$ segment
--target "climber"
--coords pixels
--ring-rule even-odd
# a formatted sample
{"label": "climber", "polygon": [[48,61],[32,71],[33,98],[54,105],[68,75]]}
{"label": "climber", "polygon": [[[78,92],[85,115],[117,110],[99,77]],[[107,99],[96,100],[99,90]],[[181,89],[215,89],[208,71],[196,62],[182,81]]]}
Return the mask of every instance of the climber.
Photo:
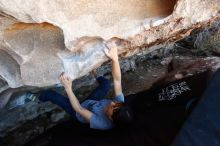
{"label": "climber", "polygon": [[75,119],[82,123],[89,124],[90,128],[104,130],[110,129],[117,125],[118,126],[124,126],[129,124],[132,120],[133,116],[132,112],[129,107],[124,105],[124,96],[122,91],[121,78],[121,72],[119,63],[118,58],[118,54],[116,44],[111,41],[106,43],[107,49],[105,51],[106,56],[112,60],[112,72],[114,87],[115,97],[111,99],[103,99],[107,94],[111,86],[110,81],[102,76],[95,79],[99,82],[99,86],[87,97],[85,101],[80,104],[78,100],[74,94],[72,90],[72,82],[70,78],[63,73],[60,75],[59,79],[62,85],[63,85],[68,96],[68,98],[64,97],[64,96],[57,93],[55,91],[49,90],[42,92],[39,97],[38,97],[40,101],[50,101],[55,104],[61,107]]}

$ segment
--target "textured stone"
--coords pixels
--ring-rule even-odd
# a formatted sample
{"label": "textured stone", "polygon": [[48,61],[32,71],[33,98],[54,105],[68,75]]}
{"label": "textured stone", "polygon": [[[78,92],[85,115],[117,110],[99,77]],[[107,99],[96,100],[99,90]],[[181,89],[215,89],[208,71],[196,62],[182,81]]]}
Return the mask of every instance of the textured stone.
{"label": "textured stone", "polygon": [[[192,35],[186,39],[190,44],[193,44],[196,49],[205,50],[211,50],[217,53],[218,54],[220,54],[220,18],[219,20],[212,24],[208,27],[207,27]],[[190,39],[190,42],[189,41]]]}
{"label": "textured stone", "polygon": [[15,0],[8,1],[6,0],[2,0],[0,3],[0,9],[4,12],[16,18],[20,21],[30,23],[39,23],[46,22],[51,23],[61,28],[64,32],[66,45],[71,49],[73,41],[77,38],[84,36],[100,36],[106,39],[108,39],[114,36],[126,37],[131,35],[133,32],[138,30],[141,23],[142,23],[143,19],[154,16],[165,16],[169,15],[172,11],[176,0],[119,0],[115,1],[107,0],[98,1],[80,0],[57,0],[53,1],[45,0],[37,1],[31,0],[23,2]]}
{"label": "textured stone", "polygon": [[9,86],[14,87],[18,87],[18,86],[22,85],[21,82],[20,68],[18,63],[6,52],[0,49],[0,76],[1,74],[2,78],[7,79],[7,82]]}
{"label": "textured stone", "polygon": [[[57,76],[62,72],[63,68],[62,62],[57,55],[57,52],[64,50],[63,38],[60,29],[46,23],[38,24],[32,24],[14,23],[12,26],[4,31],[4,40],[6,44],[10,44],[10,52],[17,52],[15,54],[21,58],[18,62],[20,66],[18,66],[20,70],[20,76],[22,79],[22,83],[26,85],[43,86],[47,86],[53,84],[58,81]],[[7,81],[11,81],[12,80],[6,77]]]}
{"label": "textured stone", "polygon": [[8,88],[9,88],[9,87],[6,81],[5,82],[1,76],[0,78],[0,93]]}
{"label": "textured stone", "polygon": [[[64,71],[74,80],[87,74],[94,69],[99,67],[108,60],[103,51],[106,49],[105,43],[110,40],[115,41],[118,45],[120,57],[125,57],[137,54],[146,54],[163,46],[172,43],[189,35],[194,29],[206,27],[208,25],[216,22],[220,16],[220,0],[177,0],[136,0],[119,0],[115,1],[105,0],[101,1],[75,0],[53,0],[55,1],[43,0],[38,1],[30,0],[26,1],[12,0],[1,0],[0,3],[0,92],[0,108],[4,106],[9,101],[16,100],[16,97],[9,98],[17,91],[24,92],[32,86],[38,87],[53,86],[59,82],[57,76]],[[33,137],[38,135],[64,118],[65,113],[53,105],[47,103],[38,105],[32,102],[10,111],[0,110],[0,130],[0,146],[2,136],[7,144],[23,144]],[[153,66],[149,66],[144,63],[139,66],[135,63],[134,58],[129,61],[121,60],[121,65],[123,72],[123,85],[125,94],[135,93],[141,91],[142,87],[148,87],[161,75],[166,74],[165,69],[158,65],[154,74],[146,75],[146,71],[151,70]],[[74,81],[74,88],[78,88],[80,91],[77,95],[78,99],[82,97],[94,86],[90,87],[94,80],[85,77],[85,80],[81,79]],[[206,58],[205,60],[200,58],[199,63],[193,66],[195,70],[202,70],[211,67],[215,69],[219,67],[219,58]],[[158,60],[153,57],[151,61],[155,63],[154,67],[159,64],[167,65],[169,62]],[[110,67],[106,64],[99,69],[102,74],[110,71]],[[181,64],[190,64],[190,59],[185,61],[181,60]],[[136,69],[140,72],[126,73],[126,71]],[[170,76],[174,79],[175,70]],[[85,90],[82,85],[87,85]],[[141,56],[137,56],[138,59],[141,60]],[[198,63],[191,59],[192,63]],[[18,89],[8,89],[9,87]],[[127,86],[131,84],[136,86]],[[25,88],[17,88],[21,86]]]}
{"label": "textured stone", "polygon": [[[16,78],[11,78],[1,74],[7,74],[3,70],[0,74],[9,85],[13,88],[26,85],[42,87],[47,86],[51,86],[59,83],[57,78],[60,73],[64,71],[74,80],[87,74],[94,69],[98,67],[108,60],[104,53],[104,49],[107,49],[105,44],[109,39],[116,42],[122,57],[130,56],[138,53],[144,51],[148,53],[165,45],[189,35],[193,29],[200,28],[215,21],[220,15],[220,0],[178,0],[174,8],[175,0],[163,1],[155,0],[156,1],[149,0],[127,1],[121,0],[113,2],[109,0],[101,1],[103,2],[82,0],[78,1],[73,0],[53,1],[41,0],[43,1],[27,1],[23,2],[15,0],[0,0],[0,11],[4,12],[4,16],[1,16],[0,33],[1,50],[3,50],[13,58],[17,62],[19,73],[16,73]],[[9,15],[17,19],[12,19]],[[20,78],[19,81],[14,79]]]}
{"label": "textured stone", "polygon": [[[61,110],[55,105],[48,102],[44,103],[38,104],[34,102],[30,102],[12,110],[5,111],[5,110],[0,111],[0,118],[3,120],[0,120],[0,139],[2,136],[4,146],[15,145],[22,145],[30,140],[35,137],[41,134],[61,121],[67,118],[67,114],[62,110]],[[176,72],[182,71],[183,68],[188,68],[187,72],[191,74],[191,75],[212,68],[215,70],[220,67],[220,58],[216,57],[207,58],[187,57],[177,57],[173,60],[175,65],[179,66],[173,70],[169,73],[166,72],[167,68],[167,65],[154,64],[155,62],[151,61],[151,62],[143,56],[142,57],[146,59],[141,61],[139,60],[135,62],[137,67],[133,72],[131,67],[130,70],[127,70],[127,65],[121,70],[124,71],[130,71],[122,76],[123,80],[122,82],[125,95],[134,94],[139,92],[150,88],[150,86],[156,82],[162,83],[176,80],[174,76]],[[95,83],[92,87],[85,82],[81,86],[81,87],[78,91],[74,91],[79,98],[78,94],[83,94],[85,100],[85,94],[91,93],[91,90],[95,88]],[[158,78],[151,78],[151,76],[157,74]],[[91,82],[90,78],[86,78],[87,82]],[[126,58],[123,62],[126,62]]]}

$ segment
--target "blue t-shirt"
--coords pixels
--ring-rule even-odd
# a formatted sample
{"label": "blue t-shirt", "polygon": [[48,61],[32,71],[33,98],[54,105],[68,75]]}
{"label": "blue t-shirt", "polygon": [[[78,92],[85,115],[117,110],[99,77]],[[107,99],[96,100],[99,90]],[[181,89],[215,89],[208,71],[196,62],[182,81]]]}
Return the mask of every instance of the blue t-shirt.
{"label": "blue t-shirt", "polygon": [[[82,107],[87,109],[93,113],[90,120],[90,128],[102,130],[105,130],[113,128],[114,126],[113,122],[108,118],[104,112],[104,108],[112,102],[112,101],[117,102],[124,102],[124,96],[125,95],[121,94],[112,99],[103,99],[99,101],[93,100],[88,100],[84,101],[81,105]],[[87,123],[83,117],[77,113],[76,112],[76,116],[79,121],[83,123]]]}

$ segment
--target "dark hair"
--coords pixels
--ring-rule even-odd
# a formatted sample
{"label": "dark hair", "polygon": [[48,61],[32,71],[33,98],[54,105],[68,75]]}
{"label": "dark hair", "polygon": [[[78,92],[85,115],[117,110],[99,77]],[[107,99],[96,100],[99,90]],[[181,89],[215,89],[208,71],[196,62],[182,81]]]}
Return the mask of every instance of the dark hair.
{"label": "dark hair", "polygon": [[116,126],[121,126],[119,127],[127,126],[132,123],[134,115],[133,114],[132,110],[127,106],[123,105],[123,106],[113,112],[113,116],[112,117],[113,121]]}

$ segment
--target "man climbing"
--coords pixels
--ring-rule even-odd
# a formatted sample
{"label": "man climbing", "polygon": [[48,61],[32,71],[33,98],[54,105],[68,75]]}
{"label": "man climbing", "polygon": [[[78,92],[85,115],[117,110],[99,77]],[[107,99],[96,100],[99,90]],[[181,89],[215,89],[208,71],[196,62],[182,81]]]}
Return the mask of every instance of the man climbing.
{"label": "man climbing", "polygon": [[114,42],[110,42],[106,45],[109,50],[105,50],[105,54],[112,60],[112,73],[114,86],[115,96],[113,99],[103,99],[107,94],[111,86],[109,80],[101,76],[95,79],[99,82],[99,86],[88,96],[85,101],[80,104],[78,100],[74,94],[72,90],[72,82],[69,77],[62,73],[59,78],[62,85],[63,85],[68,96],[68,98],[66,98],[62,95],[59,94],[54,91],[50,90],[45,91],[40,94],[39,99],[42,101],[50,101],[55,104],[61,107],[75,119],[76,119],[82,123],[90,124],[90,128],[104,130],[110,129],[117,125],[124,126],[131,122],[133,116],[131,111],[128,107],[124,105],[124,96],[122,92],[121,77],[121,72],[119,63],[118,58],[118,54],[116,45]]}

